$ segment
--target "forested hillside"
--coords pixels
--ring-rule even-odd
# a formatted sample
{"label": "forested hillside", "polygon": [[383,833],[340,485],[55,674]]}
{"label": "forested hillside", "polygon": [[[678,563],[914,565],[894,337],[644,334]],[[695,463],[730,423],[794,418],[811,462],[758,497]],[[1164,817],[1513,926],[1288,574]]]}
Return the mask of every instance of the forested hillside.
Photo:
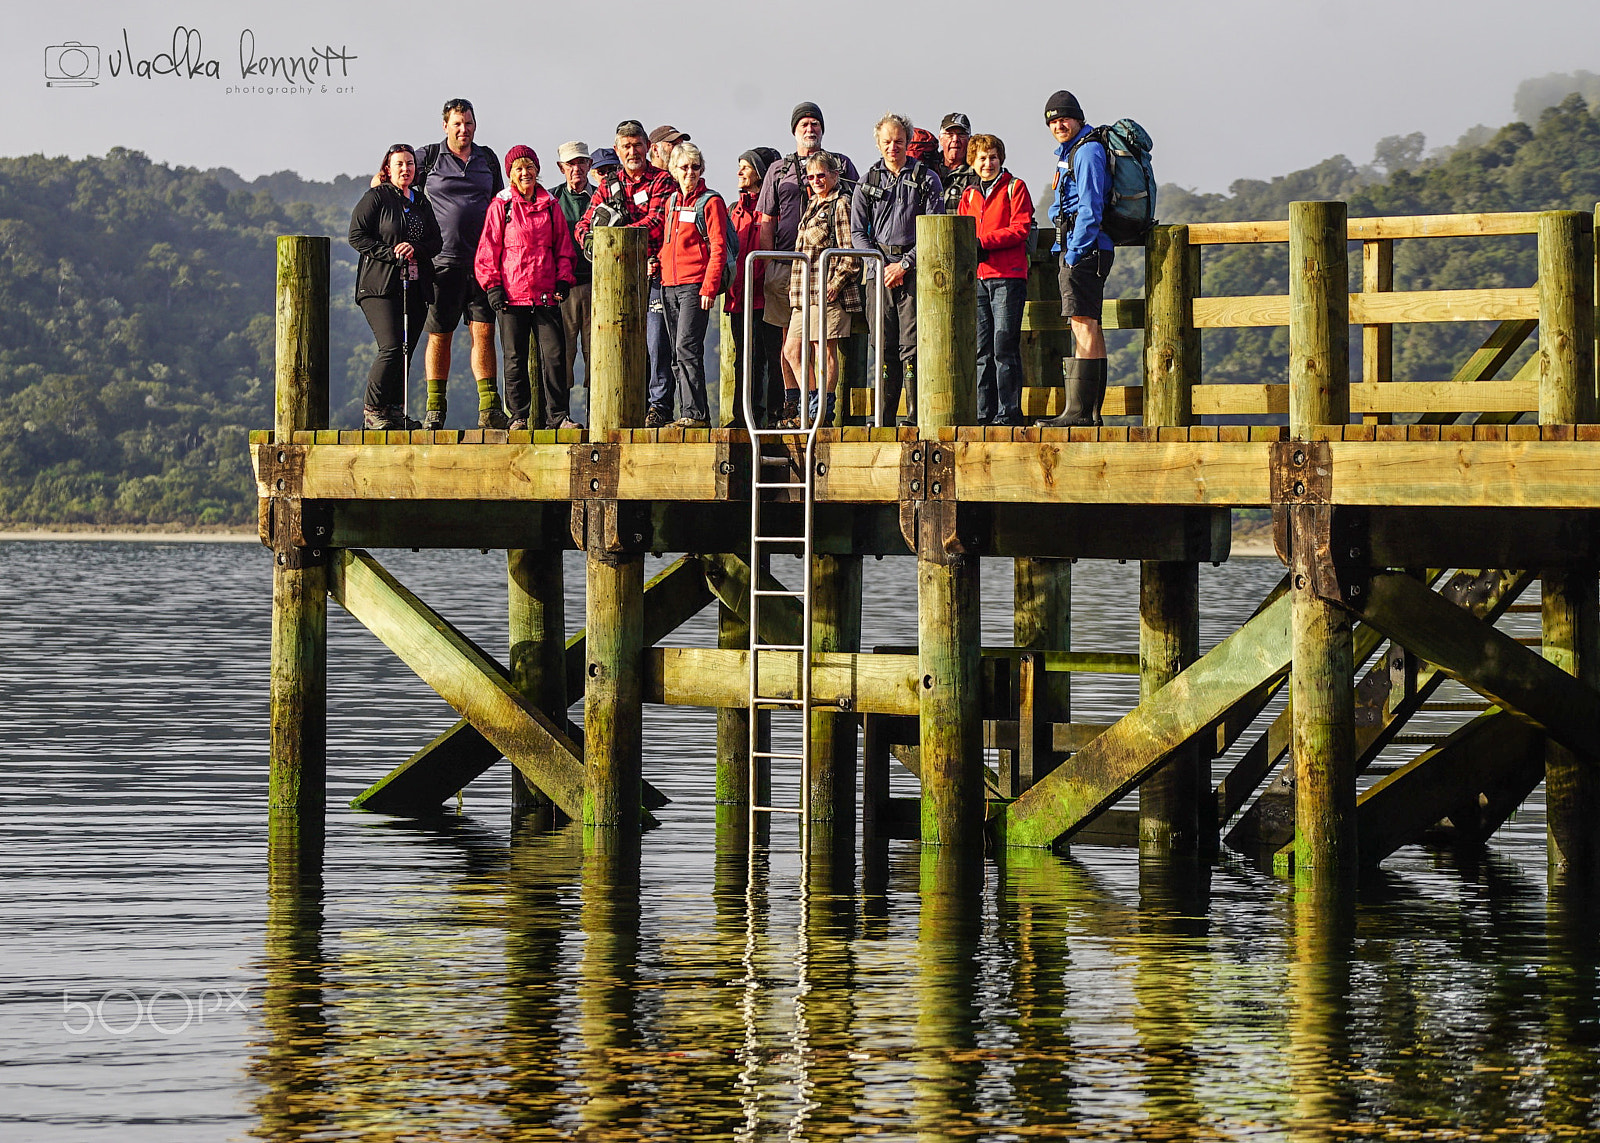
{"label": "forested hillside", "polygon": [[[367,328],[350,300],[355,257],[343,239],[363,178],[311,184],[288,171],[247,182],[232,172],[171,168],[118,149],[104,157],[77,161],[36,156],[0,160],[0,523],[249,524],[254,514],[245,432],[271,421],[273,241],[282,232],[334,235],[332,341],[335,424],[356,424],[361,383],[373,351]],[[1295,198],[1345,198],[1352,215],[1593,208],[1600,199],[1600,121],[1580,93],[1543,113],[1536,125],[1516,122],[1494,133],[1478,128],[1455,146],[1428,153],[1421,135],[1383,140],[1369,166],[1339,156],[1277,179],[1239,181],[1223,196],[1163,187],[1159,213],[1165,222],[1284,217]],[[1531,239],[1413,241],[1396,247],[1396,288],[1473,287],[1532,284],[1536,263]],[[1214,331],[1204,341],[1207,382],[1283,376],[1286,348],[1284,331]],[[1284,248],[1215,249],[1206,255],[1204,290],[1210,294],[1286,293]],[[1449,375],[1481,328],[1429,325],[1396,331],[1396,378],[1433,379]],[[1111,293],[1138,292],[1138,257],[1124,250]],[[1137,376],[1134,334],[1115,349],[1114,383]]]}

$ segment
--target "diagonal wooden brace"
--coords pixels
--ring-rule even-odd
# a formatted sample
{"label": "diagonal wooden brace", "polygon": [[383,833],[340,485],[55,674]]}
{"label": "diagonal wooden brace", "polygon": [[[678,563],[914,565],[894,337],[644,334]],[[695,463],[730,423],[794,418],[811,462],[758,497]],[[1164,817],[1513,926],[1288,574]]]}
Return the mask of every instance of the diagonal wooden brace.
{"label": "diagonal wooden brace", "polygon": [[1285,593],[1154,694],[1082,748],[1071,761],[1042,778],[995,819],[1001,845],[1047,847],[1071,836],[1161,765],[1177,747],[1223,718],[1234,705],[1288,668],[1290,656],[1289,616],[1292,598]]}
{"label": "diagonal wooden brace", "polygon": [[1404,574],[1377,574],[1350,609],[1387,636],[1493,702],[1538,727],[1592,765],[1596,761],[1597,739],[1600,735],[1600,694],[1530,649]]}
{"label": "diagonal wooden brace", "polygon": [[[496,764],[503,754],[467,719],[460,720],[351,802],[354,808],[390,813],[414,812],[441,804]],[[698,557],[684,556],[662,570],[645,587],[645,640],[654,643],[697,613],[712,600]],[[570,638],[564,651],[568,694],[576,702],[582,697],[587,645],[581,630]],[[642,790],[645,809],[655,810],[671,801],[646,781]],[[576,727],[569,727],[568,735],[577,747],[582,744]]]}

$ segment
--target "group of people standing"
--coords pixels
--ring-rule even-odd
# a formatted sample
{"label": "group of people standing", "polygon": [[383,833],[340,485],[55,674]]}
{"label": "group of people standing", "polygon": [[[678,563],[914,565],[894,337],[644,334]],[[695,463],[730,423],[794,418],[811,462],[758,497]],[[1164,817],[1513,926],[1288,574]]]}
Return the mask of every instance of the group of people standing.
{"label": "group of people standing", "polygon": [[[1005,169],[1006,145],[993,134],[973,134],[966,114],[946,114],[936,137],[899,114],[885,114],[873,127],[879,158],[862,177],[848,156],[823,149],[824,117],[818,104],[803,101],[791,112],[792,153],[759,146],[739,155],[731,199],[707,188],[705,157],[687,133],[667,124],[648,132],[637,119],[618,123],[611,149],[567,141],[556,150],[561,183],[547,191],[534,148],[517,144],[501,159],[477,142],[473,105],[457,98],[444,106],[445,139],[419,148],[394,144],[352,216],[349,241],[360,254],[355,295],[378,344],[364,403],[364,425],[374,429],[443,428],[454,331],[467,321],[481,428],[528,428],[535,411],[529,364],[538,359],[538,428],[576,428],[569,405],[577,353],[589,364],[593,230],[624,225],[645,230],[650,276],[648,426],[709,427],[704,337],[716,305],[732,316],[737,378],[750,360],[751,406],[761,425],[798,425],[808,306],[812,370],[810,421],[834,424],[839,343],[867,308],[863,275],[882,273],[885,407],[915,424],[917,216],[959,212],[977,220],[978,412],[981,424],[1022,425],[1020,336],[1035,212],[1027,186]],[[1057,142],[1058,171],[1050,215],[1057,224],[1064,315],[1071,319],[1077,347],[1060,424],[1097,424],[1105,382],[1101,305],[1113,247],[1098,226],[1106,192],[1104,148],[1092,139],[1076,99],[1063,90],[1046,103],[1046,121]],[[421,422],[410,419],[405,394],[407,366],[423,332],[427,399]],[[792,260],[757,260],[747,291],[745,255],[754,250],[795,252],[811,267],[809,299]],[[836,257],[825,282],[817,280],[819,255],[829,247],[876,250],[883,261]],[[497,388],[495,330],[504,364],[505,408]],[[749,345],[743,324],[747,295],[753,310]],[[724,419],[742,424],[742,396]]]}

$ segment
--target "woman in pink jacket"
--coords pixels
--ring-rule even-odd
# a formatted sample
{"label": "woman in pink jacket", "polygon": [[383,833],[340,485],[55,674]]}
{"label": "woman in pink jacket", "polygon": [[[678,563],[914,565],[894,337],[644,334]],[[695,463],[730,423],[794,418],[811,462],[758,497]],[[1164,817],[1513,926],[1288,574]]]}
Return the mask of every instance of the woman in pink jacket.
{"label": "woman in pink jacket", "polygon": [[533,402],[528,369],[530,339],[537,339],[541,379],[541,411],[544,428],[580,428],[569,416],[569,394],[564,373],[565,345],[560,305],[575,280],[573,240],[558,202],[538,182],[540,167],[536,153],[524,144],[510,149],[504,159],[509,185],[490,201],[476,254],[475,273],[497,315],[503,357],[507,404],[513,429],[528,429]]}

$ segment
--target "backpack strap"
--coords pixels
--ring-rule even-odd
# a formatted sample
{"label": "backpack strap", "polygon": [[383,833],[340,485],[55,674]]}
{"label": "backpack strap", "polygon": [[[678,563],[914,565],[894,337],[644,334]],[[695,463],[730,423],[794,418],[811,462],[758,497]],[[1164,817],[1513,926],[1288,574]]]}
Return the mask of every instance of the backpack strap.
{"label": "backpack strap", "polygon": [[487,156],[492,178],[492,194],[498,194],[505,186],[500,164],[496,154],[490,147],[473,144]]}

